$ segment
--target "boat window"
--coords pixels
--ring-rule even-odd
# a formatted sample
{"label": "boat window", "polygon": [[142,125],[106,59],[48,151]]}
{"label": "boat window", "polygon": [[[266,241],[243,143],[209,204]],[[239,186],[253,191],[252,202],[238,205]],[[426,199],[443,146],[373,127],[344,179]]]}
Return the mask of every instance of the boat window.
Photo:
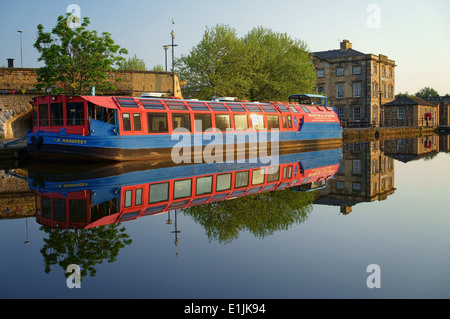
{"label": "boat window", "polygon": [[217,175],[217,181],[216,190],[217,192],[221,191],[228,190],[231,188],[231,173],[226,173],[228,174],[223,174]]}
{"label": "boat window", "polygon": [[240,172],[237,172],[235,176],[235,185],[234,183],[235,188],[245,187],[248,186],[249,178],[249,171],[244,171]]}
{"label": "boat window", "polygon": [[267,182],[269,183],[271,182],[278,181],[279,179],[279,167],[269,167],[268,172]]}
{"label": "boat window", "polygon": [[211,115],[209,114],[195,114],[194,117],[194,121],[195,131],[198,132],[203,132],[209,129],[211,129],[212,125],[211,119]]}
{"label": "boat window", "polygon": [[259,109],[258,105],[254,104],[244,104],[249,111],[252,112],[262,112],[260,108]]}
{"label": "boat window", "polygon": [[69,200],[69,221],[72,222],[86,222],[87,220],[87,203],[86,199],[71,199],[73,200]]}
{"label": "boat window", "polygon": [[147,114],[148,130],[149,133],[153,133],[158,132],[156,133],[163,132],[168,132],[167,114],[163,113],[154,113],[148,112]]}
{"label": "boat window", "polygon": [[135,204],[136,206],[141,205],[142,205],[142,196],[143,190],[141,187],[140,189],[136,189],[135,194]]}
{"label": "boat window", "polygon": [[91,119],[95,119],[96,120],[105,122],[110,123],[113,118],[114,118],[115,114],[115,113],[114,109],[105,108],[94,104],[90,102],[88,102],[88,114]]}
{"label": "boat window", "polygon": [[222,132],[226,132],[227,130],[227,129],[231,128],[231,124],[230,115],[226,114],[216,114],[215,116],[216,128],[220,130]]}
{"label": "boat window", "polygon": [[191,131],[190,115],[186,113],[174,113],[172,114],[172,118],[173,130],[174,130],[178,128],[184,128],[190,131]]}
{"label": "boat window", "polygon": [[191,190],[192,182],[191,178],[186,180],[182,180],[176,181],[174,183],[174,193],[173,198],[176,199],[183,198],[191,196]]}
{"label": "boat window", "polygon": [[33,105],[32,113],[32,117],[33,127],[36,127],[38,122],[38,118],[37,116],[38,112],[37,114],[38,109],[36,105]]}
{"label": "boat window", "polygon": [[212,183],[213,177],[211,176],[207,176],[205,177],[201,177],[197,178],[196,191],[196,195],[199,195],[208,194],[212,192]]}
{"label": "boat window", "polygon": [[291,128],[292,128],[292,120],[291,116],[288,116],[288,127]]}
{"label": "boat window", "polygon": [[66,104],[66,108],[67,112],[66,116],[67,120],[67,125],[84,125],[84,117],[85,119],[84,110],[84,103],[82,102],[71,102]]}
{"label": "boat window", "polygon": [[268,129],[270,129],[274,128],[278,129],[280,128],[279,121],[279,117],[276,115],[267,115]]}
{"label": "boat window", "polygon": [[39,125],[42,126],[47,126],[49,125],[48,118],[48,104],[40,104],[39,107]]}
{"label": "boat window", "polygon": [[51,125],[54,126],[63,126],[63,104],[61,103],[51,103],[50,106],[50,115]]}
{"label": "boat window", "polygon": [[149,190],[149,202],[150,204],[159,202],[166,201],[169,199],[169,182],[164,182],[166,183],[162,183],[150,185]]}
{"label": "boat window", "polygon": [[283,128],[287,128],[287,123],[286,116],[282,116],[283,126]]}
{"label": "boat window", "polygon": [[287,175],[287,167],[284,167],[283,170],[283,177],[281,178],[286,179]]}
{"label": "boat window", "polygon": [[130,113],[124,113],[122,114],[123,126],[123,131],[131,131],[131,124]]}
{"label": "boat window", "polygon": [[309,109],[307,107],[303,106],[302,108],[304,112],[309,113],[310,113]]}
{"label": "boat window", "polygon": [[292,176],[292,166],[289,166],[288,171],[288,178],[291,178]]}
{"label": "boat window", "polygon": [[252,175],[252,185],[257,185],[262,184],[264,183],[265,173],[265,169],[263,168],[259,169],[257,169],[253,170]]}
{"label": "boat window", "polygon": [[141,117],[140,113],[133,113],[133,123],[134,131],[140,131],[142,130],[141,123]]}
{"label": "boat window", "polygon": [[132,190],[128,190],[126,191],[125,192],[125,196],[124,207],[131,207],[132,205]]}
{"label": "boat window", "polygon": [[165,101],[168,107],[172,110],[188,110],[187,106],[185,105],[183,101]]}
{"label": "boat window", "polygon": [[258,129],[263,129],[265,128],[264,121],[264,116],[262,115],[255,114],[251,114],[250,116],[252,120],[252,125],[253,129],[260,130]]}
{"label": "boat window", "polygon": [[247,115],[243,114],[239,114],[239,115],[236,114],[235,116],[234,114],[235,130],[247,130],[248,128],[248,119]]}
{"label": "boat window", "polygon": [[42,213],[42,217],[47,219],[51,219],[51,202],[52,202],[51,198],[46,196],[43,196],[41,197],[42,201],[41,207]]}
{"label": "boat window", "polygon": [[65,222],[66,220],[66,200],[64,199],[57,198],[53,198],[53,220],[56,221]]}

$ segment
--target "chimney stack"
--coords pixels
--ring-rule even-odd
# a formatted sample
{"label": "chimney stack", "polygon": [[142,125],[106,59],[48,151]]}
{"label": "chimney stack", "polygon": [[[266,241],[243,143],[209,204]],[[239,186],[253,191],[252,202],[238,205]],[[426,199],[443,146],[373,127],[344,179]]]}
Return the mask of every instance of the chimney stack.
{"label": "chimney stack", "polygon": [[8,63],[8,68],[13,68],[14,66],[14,59],[10,58],[7,59]]}
{"label": "chimney stack", "polygon": [[352,44],[348,41],[350,40],[343,40],[340,44],[340,49],[341,51],[345,51],[352,48]]}

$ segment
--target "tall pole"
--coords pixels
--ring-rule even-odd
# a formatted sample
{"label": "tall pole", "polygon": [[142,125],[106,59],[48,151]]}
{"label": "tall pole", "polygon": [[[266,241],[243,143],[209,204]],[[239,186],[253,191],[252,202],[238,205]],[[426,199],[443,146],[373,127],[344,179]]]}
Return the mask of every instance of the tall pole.
{"label": "tall pole", "polygon": [[20,47],[21,63],[21,68],[23,68],[23,55],[22,51],[23,53],[22,46],[22,36],[23,30],[18,30],[18,31],[20,34]]}
{"label": "tall pole", "polygon": [[163,45],[163,49],[165,50],[165,71],[167,74],[167,51],[169,47],[169,45]]}
{"label": "tall pole", "polygon": [[173,96],[175,99],[175,80],[174,63],[174,42],[175,34],[173,30],[174,21],[172,19],[172,30],[171,34],[172,38],[172,68],[173,86]]}

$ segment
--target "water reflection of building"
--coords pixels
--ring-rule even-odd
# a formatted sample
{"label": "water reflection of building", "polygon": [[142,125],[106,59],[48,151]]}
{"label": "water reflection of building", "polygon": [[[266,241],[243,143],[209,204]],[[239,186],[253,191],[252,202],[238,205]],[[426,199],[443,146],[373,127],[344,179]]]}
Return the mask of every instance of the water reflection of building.
{"label": "water reflection of building", "polygon": [[341,213],[346,214],[350,213],[354,205],[363,202],[370,202],[378,200],[383,200],[395,192],[394,181],[394,160],[385,155],[384,145],[384,141],[374,141],[370,142],[361,142],[345,144],[343,148],[343,159],[334,179],[330,180],[326,188],[317,192],[314,203],[327,205],[340,206]]}
{"label": "water reflection of building", "polygon": [[395,159],[405,163],[410,161],[415,160],[422,158],[432,157],[436,155],[440,151],[439,142],[440,138],[436,135],[431,136],[427,136],[411,138],[407,138],[394,140],[389,140],[384,142],[385,146],[385,153],[389,156]]}

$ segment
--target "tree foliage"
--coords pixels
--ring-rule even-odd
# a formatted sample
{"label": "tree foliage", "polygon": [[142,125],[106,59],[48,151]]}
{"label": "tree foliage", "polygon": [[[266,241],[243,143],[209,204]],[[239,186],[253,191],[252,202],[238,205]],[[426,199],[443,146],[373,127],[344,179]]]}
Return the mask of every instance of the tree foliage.
{"label": "tree foliage", "polygon": [[147,69],[144,60],[137,57],[136,53],[133,57],[131,57],[124,61],[119,63],[119,69],[123,70],[138,71],[146,71]]}
{"label": "tree foliage", "polygon": [[432,88],[428,87],[425,87],[423,88],[414,95],[417,97],[419,97],[425,99],[437,96],[439,96],[438,92]]}
{"label": "tree foliage", "polygon": [[313,93],[316,83],[316,73],[312,61],[312,57],[305,43],[299,40],[291,39],[286,33],[278,33],[266,28],[259,27],[255,28],[242,38],[237,37],[236,30],[226,25],[217,25],[213,28],[207,28],[200,43],[191,50],[189,54],[181,57],[177,62],[178,73],[183,80],[187,80],[187,84],[184,94],[190,97],[202,99],[210,99],[214,96],[232,96],[253,101],[268,100],[286,100],[291,93]]}
{"label": "tree foliage", "polygon": [[44,245],[40,251],[44,259],[45,267],[45,273],[49,273],[52,265],[59,265],[65,272],[69,264],[78,264],[81,268],[81,276],[84,277],[89,273],[90,277],[95,277],[96,273],[96,265],[105,261],[112,263],[116,261],[119,251],[127,245],[132,243],[129,235],[125,233],[125,228],[116,223],[96,228],[76,230],[66,229],[54,229],[42,225],[41,229],[49,234],[49,238],[44,239]]}
{"label": "tree foliage", "polygon": [[44,28],[41,24],[37,25],[38,35],[34,46],[41,55],[37,61],[42,61],[46,64],[37,70],[37,80],[36,89],[53,88],[52,93],[77,94],[85,94],[89,92],[92,86],[96,86],[96,92],[110,91],[115,89],[108,77],[107,73],[117,71],[114,67],[125,60],[120,54],[127,54],[126,50],[115,44],[109,33],[105,32],[100,35],[95,31],[86,30],[89,24],[89,18],[85,17],[80,27],[72,29],[68,24],[69,14],[65,16],[59,16],[56,25],[51,32],[44,32]]}
{"label": "tree foliage", "polygon": [[275,231],[286,230],[291,226],[295,224],[300,224],[306,221],[312,209],[312,204],[315,195],[314,192],[297,192],[290,189],[246,196],[230,200],[227,200],[184,209],[183,213],[192,217],[192,219],[203,226],[209,239],[218,241],[221,243],[228,243],[237,238],[242,231],[248,231],[258,238],[263,238],[274,233]]}

